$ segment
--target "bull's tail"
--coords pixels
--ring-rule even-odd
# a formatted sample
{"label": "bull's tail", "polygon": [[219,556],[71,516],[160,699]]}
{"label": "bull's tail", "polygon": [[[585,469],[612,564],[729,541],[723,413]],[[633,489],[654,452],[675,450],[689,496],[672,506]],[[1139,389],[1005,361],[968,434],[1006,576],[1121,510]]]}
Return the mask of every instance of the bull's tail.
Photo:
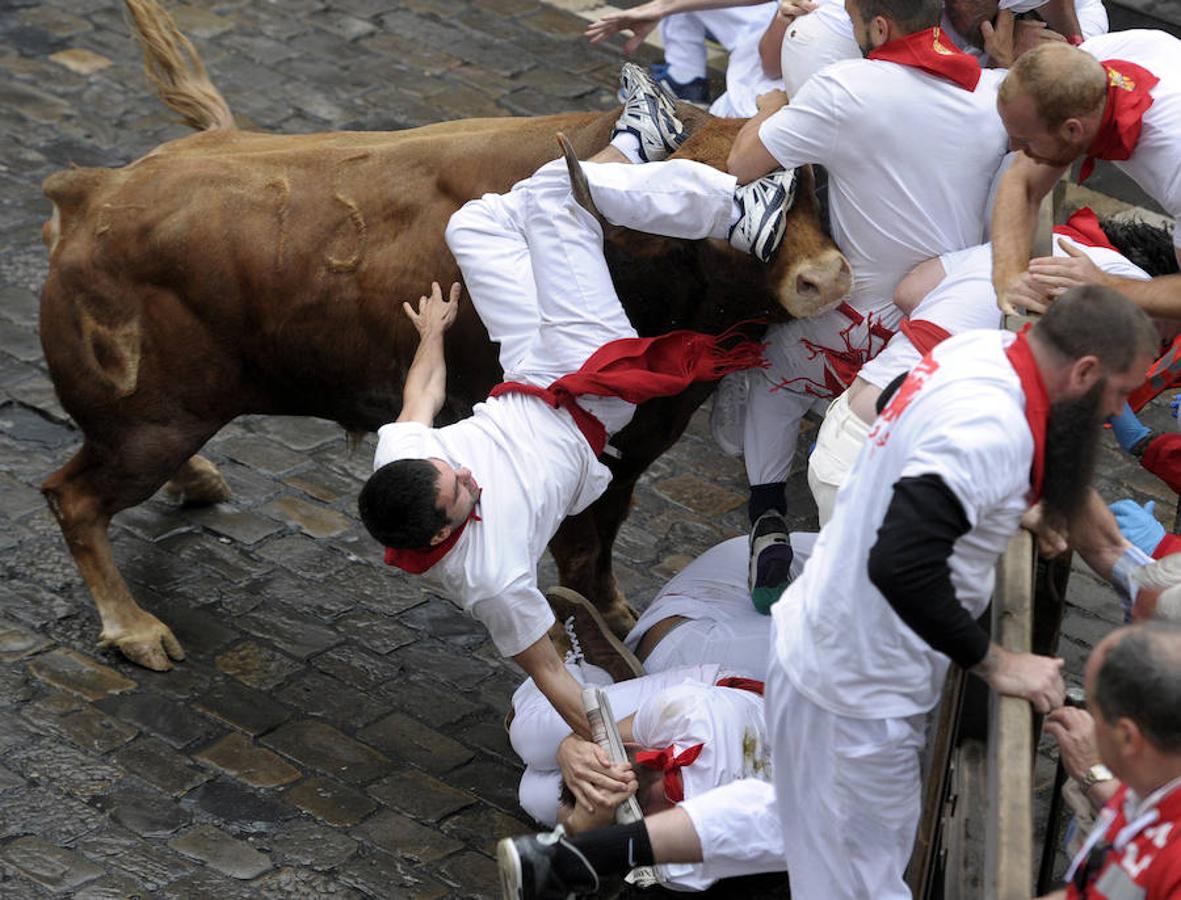
{"label": "bull's tail", "polygon": [[145,73],[166,105],[181,115],[185,123],[198,131],[235,128],[232,114],[226,101],[209,79],[204,65],[192,43],[179,29],[175,22],[156,0],[124,0],[133,21],[137,38],[143,52]]}

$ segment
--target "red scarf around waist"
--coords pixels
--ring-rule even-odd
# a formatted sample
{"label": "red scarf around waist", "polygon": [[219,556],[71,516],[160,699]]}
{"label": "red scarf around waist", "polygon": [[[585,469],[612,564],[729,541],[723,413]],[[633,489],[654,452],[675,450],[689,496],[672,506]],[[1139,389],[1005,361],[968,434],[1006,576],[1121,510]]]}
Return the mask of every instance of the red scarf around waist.
{"label": "red scarf around waist", "polygon": [[1097,214],[1090,207],[1082,207],[1072,214],[1065,224],[1054,227],[1053,231],[1055,235],[1065,236],[1085,246],[1106,248],[1118,252],[1117,248],[1109,240],[1101,227]]}
{"label": "red scarf around waist", "polygon": [[[631,403],[678,394],[695,382],[716,380],[729,373],[755,367],[768,367],[762,355],[763,344],[742,337],[735,327],[718,336],[683,330],[648,338],[623,338],[609,342],[589,357],[579,370],[561,377],[546,388],[510,382],[497,385],[490,394],[494,397],[509,393],[523,393],[543,400],[553,407],[567,409],[596,454],[602,454],[608,436],[601,422],[577,403],[578,395],[617,397]],[[736,338],[737,342],[727,349],[725,344]]]}
{"label": "red scarf around waist", "polygon": [[1018,376],[1025,398],[1025,415],[1034,440],[1034,451],[1030,479],[1031,487],[1030,502],[1034,503],[1040,498],[1044,477],[1045,441],[1050,404],[1047,391],[1026,337],[1027,325],[1005,351],[1006,356]]}
{"label": "red scarf around waist", "polygon": [[1098,132],[1089,148],[1079,173],[1079,183],[1086,181],[1094,170],[1096,159],[1111,160],[1128,160],[1140,139],[1143,116],[1155,101],[1149,92],[1160,80],[1145,68],[1124,60],[1111,59],[1102,62],[1107,74],[1107,91],[1103,114]]}
{"label": "red scarf around waist", "polygon": [[945,40],[940,28],[936,26],[886,43],[870,52],[868,59],[886,61],[916,68],[938,77],[945,79],[970,92],[974,91],[981,77],[981,67],[977,59]]}
{"label": "red scarf around waist", "polygon": [[[491,398],[510,393],[521,393],[539,398],[553,407],[566,409],[597,456],[603,452],[608,436],[605,428],[597,418],[577,403],[577,395],[615,396],[632,403],[678,394],[697,381],[716,380],[732,372],[754,367],[768,367],[762,355],[763,345],[742,337],[738,329],[747,323],[741,323],[717,336],[684,330],[648,338],[624,338],[609,342],[589,357],[579,370],[562,377],[545,388],[512,382],[501,383],[492,389]],[[386,549],[384,562],[413,574],[420,574],[431,568],[454,546],[469,523],[481,520],[473,508],[472,514],[441,543],[426,548]]]}

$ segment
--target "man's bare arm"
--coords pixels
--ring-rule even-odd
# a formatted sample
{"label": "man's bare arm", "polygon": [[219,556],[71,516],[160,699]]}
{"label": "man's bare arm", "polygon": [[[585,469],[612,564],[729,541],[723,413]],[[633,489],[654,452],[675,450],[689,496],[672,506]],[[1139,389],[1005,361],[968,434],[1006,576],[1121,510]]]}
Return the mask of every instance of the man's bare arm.
{"label": "man's bare arm", "polygon": [[735,176],[740,184],[746,184],[780,167],[778,160],[769,152],[759,136],[759,129],[762,123],[787,104],[787,95],[781,91],[772,91],[758,97],[758,112],[746,122],[735,139],[727,163],[728,171]]}
{"label": "man's bare arm", "polygon": [[460,292],[460,283],[451,285],[449,300],[444,300],[439,283],[433,283],[431,296],[421,296],[416,310],[408,301],[402,305],[419,334],[419,343],[404,383],[402,409],[397,422],[416,422],[430,427],[444,402],[446,387],[446,366],[444,354],[444,334],[455,320]]}
{"label": "man's bare arm", "polygon": [[543,635],[540,639],[512,658],[534,681],[538,688],[577,735],[589,741],[591,737],[590,728],[582,704],[582,688],[566,668],[548,636]]}
{"label": "man's bare arm", "polygon": [[[1040,165],[1022,153],[1004,175],[997,193],[992,219],[993,281],[1001,311],[1008,314],[1016,314],[1016,304],[1009,292],[1020,280],[1029,264],[1033,235],[1037,222],[1038,211],[1041,201],[1052,189],[1067,168]],[[1045,312],[1049,303],[1030,304],[1028,308],[1034,312]]]}
{"label": "man's bare arm", "polygon": [[1077,16],[1075,0],[1048,0],[1038,11],[1049,28],[1067,38],[1082,36],[1082,29]]}
{"label": "man's bare arm", "polygon": [[1069,543],[1095,573],[1106,580],[1110,580],[1115,563],[1131,545],[1123,536],[1114,517],[1106,503],[1094,488],[1090,488],[1085,505],[1069,526]]}
{"label": "man's bare arm", "polygon": [[611,13],[591,23],[584,33],[591,43],[598,43],[623,30],[630,30],[634,35],[624,44],[624,53],[631,54],[637,49],[662,18],[682,12],[699,11],[735,6],[755,5],[766,0],[651,0],[632,8]]}

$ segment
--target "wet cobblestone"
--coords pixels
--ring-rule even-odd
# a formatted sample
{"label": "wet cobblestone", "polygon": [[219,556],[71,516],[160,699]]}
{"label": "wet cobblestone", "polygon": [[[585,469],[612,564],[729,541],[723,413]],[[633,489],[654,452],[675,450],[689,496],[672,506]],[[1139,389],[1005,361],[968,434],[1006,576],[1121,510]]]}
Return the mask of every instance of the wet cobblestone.
{"label": "wet cobblestone", "polygon": [[[117,0],[6,0],[0,11],[0,374],[0,897],[320,898],[489,896],[497,892],[493,850],[498,837],[530,828],[516,801],[517,764],[500,725],[520,671],[497,657],[481,628],[415,582],[386,570],[355,519],[354,500],[372,455],[372,436],[353,451],[337,425],[317,419],[247,417],[224,428],[205,448],[234,491],[231,502],[209,509],[182,508],[163,494],[117,516],[111,531],[116,561],[143,605],[169,623],[188,652],[173,673],[151,674],[96,646],[98,620],[37,486],[76,449],[80,437],[53,394],[37,333],[37,297],[47,266],[39,229],[51,210],[37,187],[45,176],[68,165],[122,165],[186,131],[150,92]],[[400,128],[465,116],[546,113],[611,105],[619,57],[581,42],[581,20],[532,0],[282,0],[191,0],[169,3],[244,125],[277,132]],[[638,608],[692,557],[744,527],[741,465],[716,453],[701,412],[678,444],[644,476],[615,550],[620,582]],[[1062,649],[1073,680],[1093,643],[1119,619],[1111,592],[1079,567],[1073,578]],[[1171,495],[1110,448],[1103,454],[1100,485],[1106,497],[1158,498],[1171,517]],[[793,527],[807,530],[816,524],[801,471],[791,478]],[[715,896],[771,896],[782,892],[781,878],[719,886]],[[1122,0],[1127,10],[1169,15],[1169,0]],[[1147,417],[1157,428],[1169,424],[1160,404]]]}

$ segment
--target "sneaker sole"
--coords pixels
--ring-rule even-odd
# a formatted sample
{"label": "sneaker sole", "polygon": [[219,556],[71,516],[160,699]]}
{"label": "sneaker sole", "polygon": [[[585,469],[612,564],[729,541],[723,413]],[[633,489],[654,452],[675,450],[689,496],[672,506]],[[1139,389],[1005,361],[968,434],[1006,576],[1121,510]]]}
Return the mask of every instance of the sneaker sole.
{"label": "sneaker sole", "polygon": [[581,594],[569,588],[562,586],[554,586],[545,591],[546,598],[554,597],[565,602],[573,604],[582,608],[588,612],[610,645],[626,662],[637,678],[647,674],[642,664],[634,654],[616,636],[611,630],[597,609]]}
{"label": "sneaker sole", "polygon": [[505,838],[498,841],[497,852],[498,866],[502,900],[523,900],[522,874],[519,855],[514,850],[511,839]]}

